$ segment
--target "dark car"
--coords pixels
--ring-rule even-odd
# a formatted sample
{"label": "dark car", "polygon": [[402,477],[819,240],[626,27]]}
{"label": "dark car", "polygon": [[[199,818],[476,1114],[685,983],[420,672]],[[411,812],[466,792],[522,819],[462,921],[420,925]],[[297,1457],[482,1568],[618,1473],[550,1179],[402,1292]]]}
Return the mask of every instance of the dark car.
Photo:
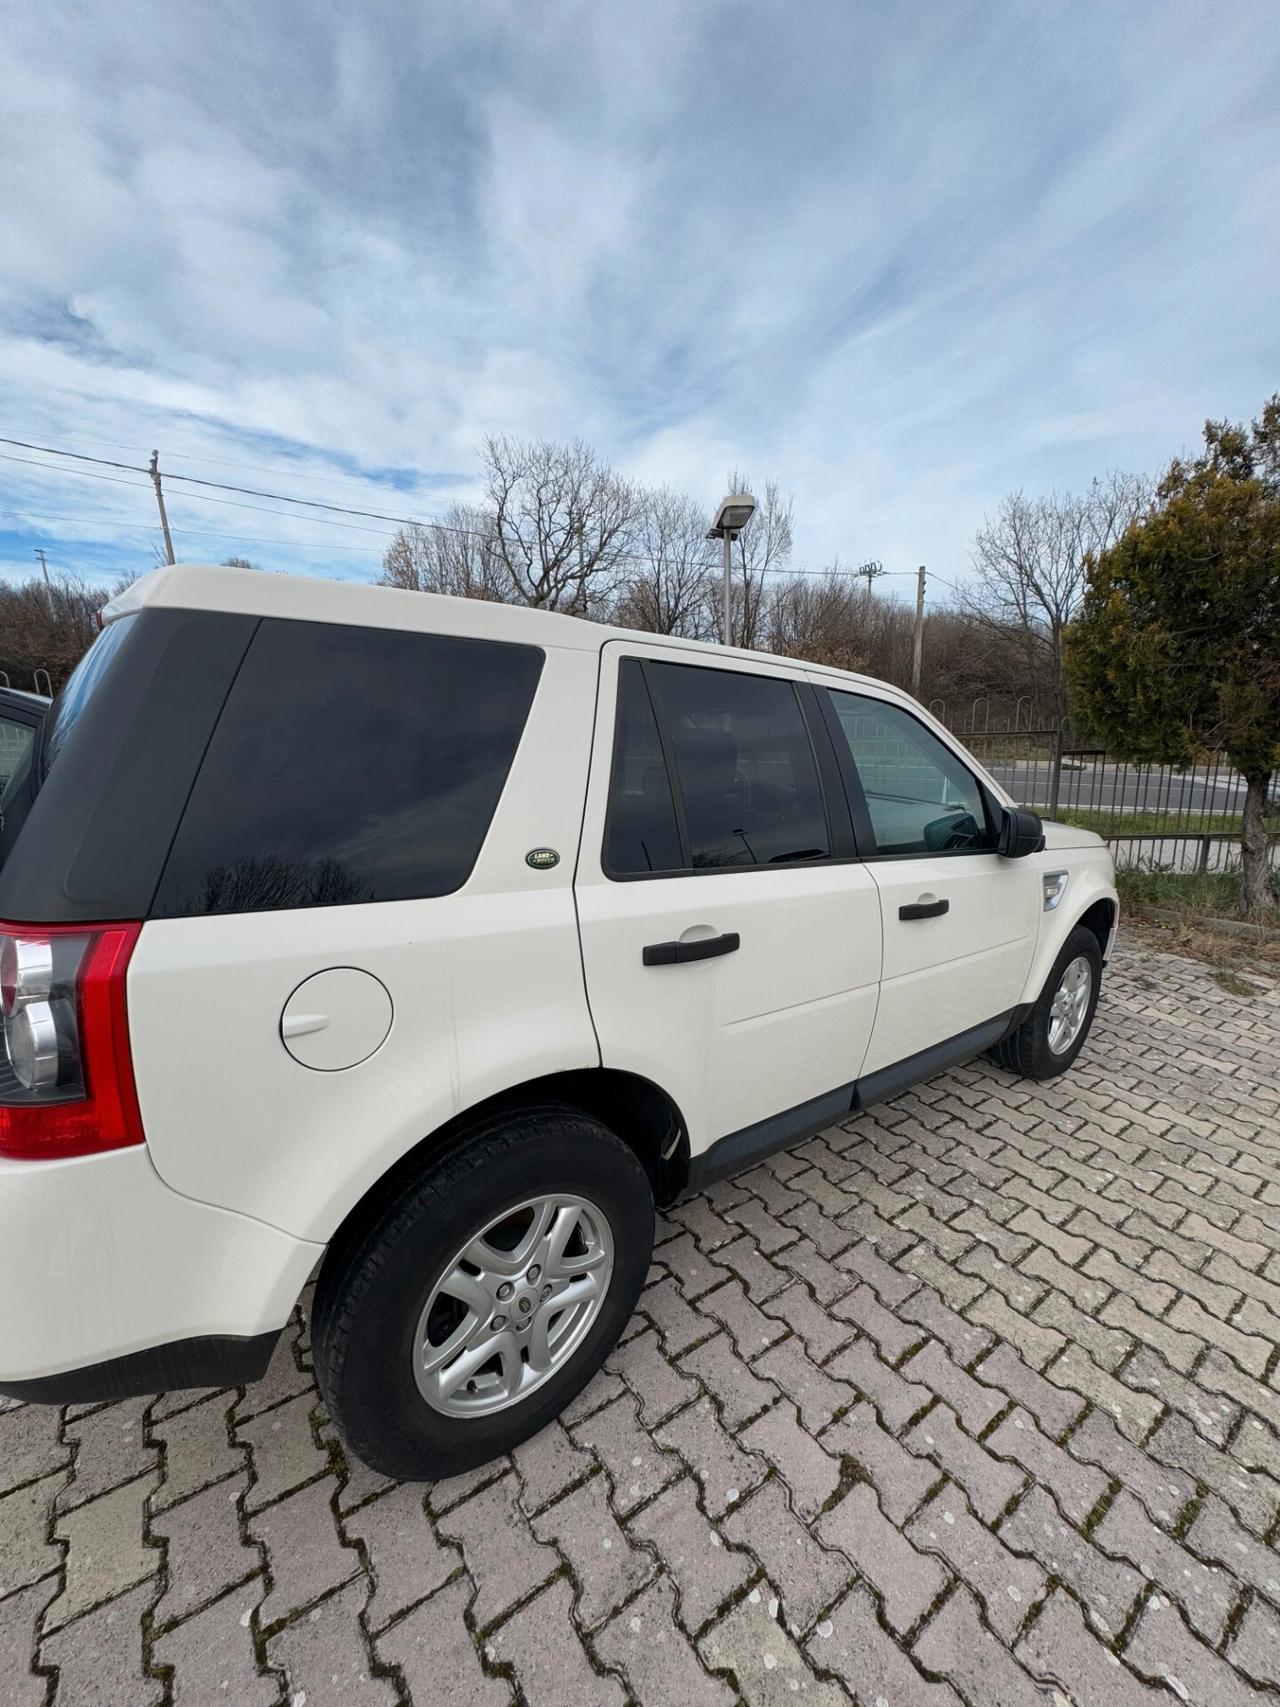
{"label": "dark car", "polygon": [[47,696],[5,687],[0,689],[0,795],[30,754],[35,737],[51,702]]}

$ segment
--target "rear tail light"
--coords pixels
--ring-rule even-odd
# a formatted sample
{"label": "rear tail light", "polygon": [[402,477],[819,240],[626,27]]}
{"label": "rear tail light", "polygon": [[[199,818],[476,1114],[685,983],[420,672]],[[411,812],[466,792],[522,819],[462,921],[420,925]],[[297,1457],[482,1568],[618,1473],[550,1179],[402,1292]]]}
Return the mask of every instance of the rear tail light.
{"label": "rear tail light", "polygon": [[124,975],[141,926],[132,922],[98,926],[33,927],[0,925],[0,1157],[36,1159],[73,1157],[142,1143],[143,1135],[128,1038]]}

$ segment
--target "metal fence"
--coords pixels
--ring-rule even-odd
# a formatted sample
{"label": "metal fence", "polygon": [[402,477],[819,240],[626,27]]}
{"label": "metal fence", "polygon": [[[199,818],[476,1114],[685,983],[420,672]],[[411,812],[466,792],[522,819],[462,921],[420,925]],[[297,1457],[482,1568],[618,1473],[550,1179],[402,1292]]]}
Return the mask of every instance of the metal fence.
{"label": "metal fence", "polygon": [[928,701],[928,710],[956,733],[966,738],[972,734],[986,735],[1011,732],[1035,733],[1057,728],[1057,718],[1035,695],[979,695],[969,702],[934,698]]}
{"label": "metal fence", "polygon": [[[1238,869],[1240,824],[1245,800],[1245,780],[1221,754],[1185,768],[1119,762],[1100,750],[1065,746],[1055,729],[958,732],[975,756],[1020,803],[1049,817],[1073,819],[1099,832],[1111,847],[1118,864],[1190,872]],[[1273,862],[1280,856],[1280,799],[1273,796],[1271,849]]]}
{"label": "metal fence", "polygon": [[0,687],[9,688],[16,688],[50,697],[53,693],[52,679],[48,670],[43,667],[37,667],[32,674],[30,688],[26,687],[24,682],[13,683],[7,670],[0,669]]}

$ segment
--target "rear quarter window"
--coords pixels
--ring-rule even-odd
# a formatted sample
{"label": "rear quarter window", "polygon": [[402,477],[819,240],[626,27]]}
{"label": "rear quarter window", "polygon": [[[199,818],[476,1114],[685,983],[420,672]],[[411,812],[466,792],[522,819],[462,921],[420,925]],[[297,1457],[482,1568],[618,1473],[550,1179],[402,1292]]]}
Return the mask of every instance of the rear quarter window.
{"label": "rear quarter window", "polygon": [[397,631],[268,619],[258,628],[213,735],[155,897],[154,916],[221,914],[438,896],[458,889],[469,876],[493,816],[536,690],[544,655],[537,648]]}
{"label": "rear quarter window", "polygon": [[117,655],[128,638],[137,619],[136,613],[112,621],[97,637],[77,665],[50,708],[41,753],[42,773],[47,775],[74,729],[88,710]]}

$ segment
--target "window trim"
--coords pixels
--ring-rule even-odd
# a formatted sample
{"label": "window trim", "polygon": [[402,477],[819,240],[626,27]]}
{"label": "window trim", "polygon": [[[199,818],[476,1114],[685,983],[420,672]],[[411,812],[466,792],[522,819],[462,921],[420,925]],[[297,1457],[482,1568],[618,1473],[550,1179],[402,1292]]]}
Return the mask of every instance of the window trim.
{"label": "window trim", "polygon": [[[819,868],[860,862],[857,841],[843,789],[836,789],[840,779],[838,751],[833,754],[829,730],[824,725],[818,692],[809,681],[769,670],[737,670],[680,655],[656,657],[638,653],[618,654],[613,697],[614,724],[610,744],[609,770],[605,780],[606,802],[599,864],[604,877],[613,882],[652,881]],[[671,664],[696,669],[711,669],[720,674],[778,682],[792,689],[813,758],[830,851],[824,858],[773,863],[699,867],[693,866],[683,791],[661,699],[649,675],[653,664]],[[607,860],[614,806],[613,781],[617,771],[621,720],[619,714],[623,666],[629,662],[637,662],[656,726],[674,810],[684,867],[665,871],[618,872]]]}
{"label": "window trim", "polygon": [[[995,854],[996,827],[993,820],[992,797],[988,788],[958,753],[944,743],[909,707],[895,700],[853,688],[836,688],[824,682],[818,692],[828,736],[835,749],[837,765],[845,786],[857,844],[862,858],[866,863],[892,863],[906,860],[968,858]],[[911,719],[922,730],[950,752],[972,781],[982,803],[987,833],[992,843],[991,847],[880,852],[860,775],[834,702],[835,693],[893,707]]]}
{"label": "window trim", "polygon": [[0,700],[0,721],[16,723],[35,731],[39,729],[47,714],[47,706],[43,711],[38,708],[32,708]]}

